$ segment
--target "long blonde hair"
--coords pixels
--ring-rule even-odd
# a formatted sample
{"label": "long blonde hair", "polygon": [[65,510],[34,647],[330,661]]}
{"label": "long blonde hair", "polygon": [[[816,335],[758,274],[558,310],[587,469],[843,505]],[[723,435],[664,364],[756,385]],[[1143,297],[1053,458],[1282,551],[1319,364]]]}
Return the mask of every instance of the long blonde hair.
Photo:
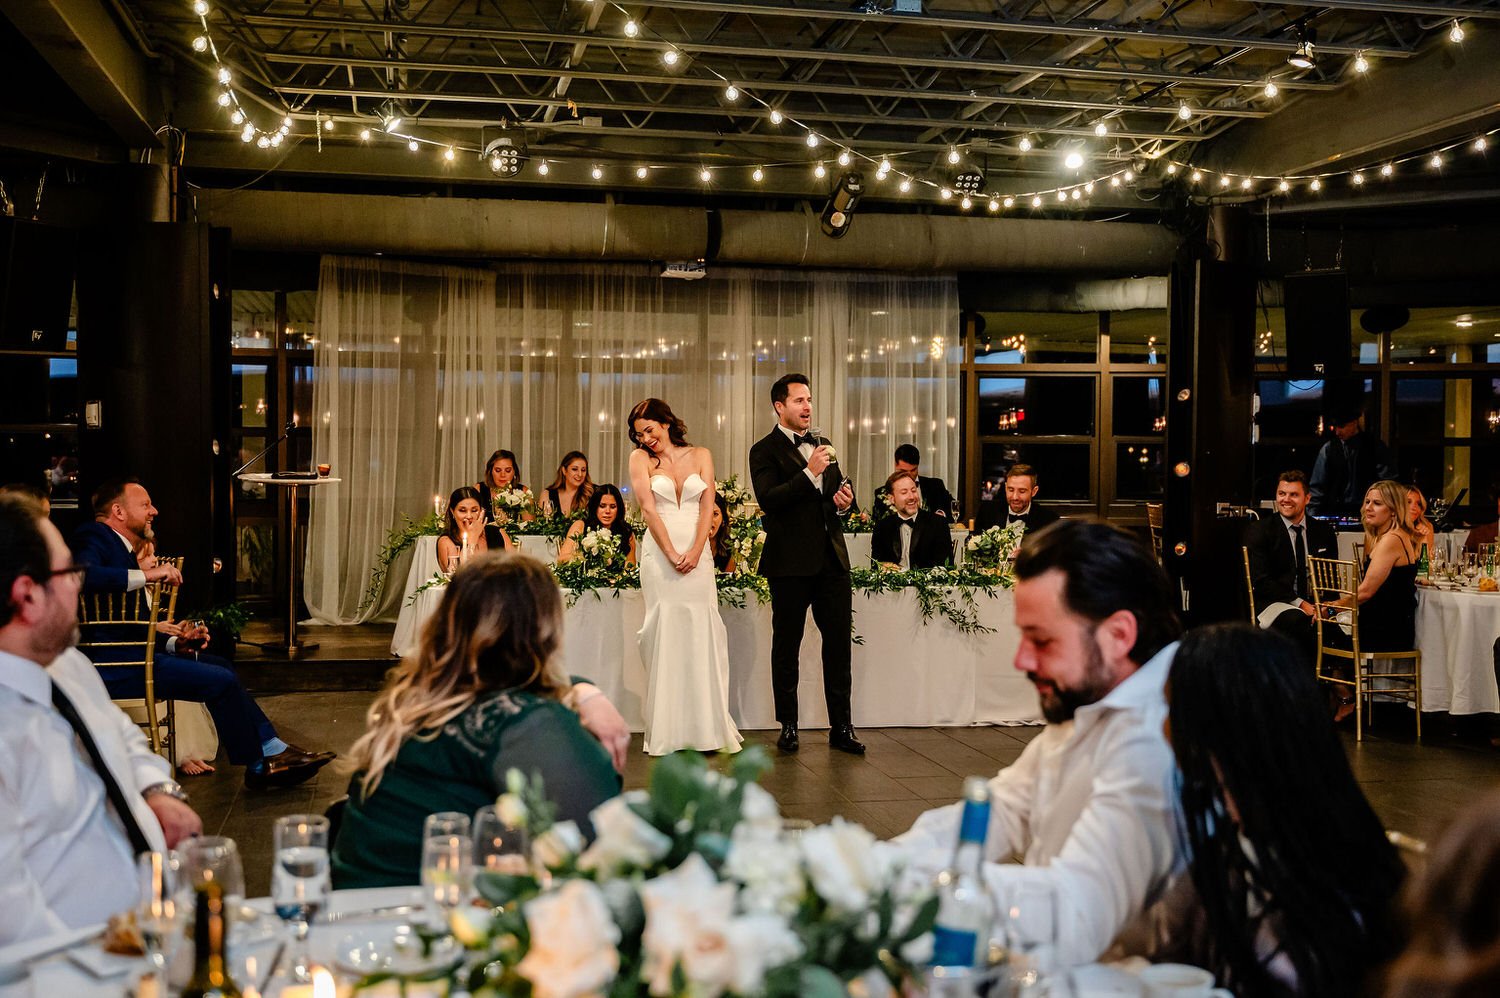
{"label": "long blonde hair", "polygon": [[512,689],[558,699],[570,685],[555,663],[562,637],[562,604],[559,587],[545,564],[524,555],[496,553],[472,559],[454,575],[438,609],[425,626],[417,655],[399,665],[367,713],[367,731],[350,750],[356,767],[363,772],[359,785],[365,798],[374,793],[385,770],[408,738],[434,739],[446,724],[467,709],[486,691]]}
{"label": "long blonde hair", "polygon": [[[1414,541],[1413,528],[1409,518],[1408,510],[1407,487],[1392,480],[1382,480],[1374,483],[1366,490],[1366,497],[1371,491],[1378,492],[1385,505],[1391,510],[1393,518],[1391,530],[1401,530],[1401,536],[1408,541]],[[1373,551],[1373,543],[1380,535],[1372,534],[1366,525],[1367,551]]]}

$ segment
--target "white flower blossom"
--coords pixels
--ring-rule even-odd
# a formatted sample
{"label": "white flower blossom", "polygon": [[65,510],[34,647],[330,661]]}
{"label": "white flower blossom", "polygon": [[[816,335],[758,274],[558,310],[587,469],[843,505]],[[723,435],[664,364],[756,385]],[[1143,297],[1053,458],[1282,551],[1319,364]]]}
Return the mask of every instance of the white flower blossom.
{"label": "white flower blossom", "polygon": [[505,824],[514,828],[525,828],[529,820],[529,813],[525,804],[519,794],[508,792],[501,795],[496,802],[495,809],[497,817]]}
{"label": "white flower blossom", "polygon": [[627,866],[646,867],[666,856],[671,847],[671,839],[644,820],[629,807],[631,802],[642,803],[649,799],[645,791],[632,791],[602,803],[589,815],[597,833],[595,841],[578,859],[581,869],[611,872]]}
{"label": "white flower blossom", "polygon": [[798,839],[806,869],[818,894],[834,908],[848,912],[860,911],[887,884],[890,860],[886,851],[878,848],[875,836],[861,826],[836,817],[830,824],[807,830]]}
{"label": "white flower blossom", "polygon": [[546,832],[536,838],[532,844],[532,854],[535,862],[544,868],[555,868],[564,864],[584,848],[584,840],[581,832],[576,823],[570,820],[557,823]]}
{"label": "white flower blossom", "polygon": [[602,993],[618,971],[620,933],[597,885],[585,879],[568,880],[560,889],[529,900],[523,906],[530,937],[530,949],[516,967],[518,973],[532,982],[533,998],[575,998]]}
{"label": "white flower blossom", "polygon": [[772,913],[789,916],[795,913],[808,885],[802,866],[802,854],[796,845],[782,839],[778,833],[769,833],[743,822],[734,829],[723,873],[744,885],[740,895],[740,909],[750,913]]}

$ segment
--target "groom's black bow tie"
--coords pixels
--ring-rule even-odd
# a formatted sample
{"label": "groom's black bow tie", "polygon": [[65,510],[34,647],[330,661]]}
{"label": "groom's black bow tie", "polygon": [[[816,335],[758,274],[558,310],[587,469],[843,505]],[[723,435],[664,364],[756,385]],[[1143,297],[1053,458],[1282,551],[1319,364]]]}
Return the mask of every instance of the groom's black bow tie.
{"label": "groom's black bow tie", "polygon": [[819,446],[820,442],[816,435],[810,433],[805,435],[797,437],[796,442],[797,446],[804,444],[810,445],[815,448]]}

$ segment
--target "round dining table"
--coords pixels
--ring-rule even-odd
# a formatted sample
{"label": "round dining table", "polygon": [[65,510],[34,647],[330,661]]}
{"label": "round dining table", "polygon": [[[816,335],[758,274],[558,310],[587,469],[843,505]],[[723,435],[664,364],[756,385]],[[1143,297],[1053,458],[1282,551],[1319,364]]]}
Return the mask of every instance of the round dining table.
{"label": "round dining table", "polygon": [[1494,669],[1494,645],[1500,637],[1500,592],[1480,592],[1475,590],[1425,587],[1418,587],[1416,623],[1416,644],[1422,655],[1422,711],[1427,712],[1444,711],[1456,715],[1500,712],[1500,694]]}

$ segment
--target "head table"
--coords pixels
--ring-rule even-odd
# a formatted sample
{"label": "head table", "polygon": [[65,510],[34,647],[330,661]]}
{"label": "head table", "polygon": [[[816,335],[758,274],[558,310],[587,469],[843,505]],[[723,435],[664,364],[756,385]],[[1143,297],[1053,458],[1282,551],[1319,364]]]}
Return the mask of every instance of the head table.
{"label": "head table", "polygon": [[[940,616],[924,621],[915,596],[910,591],[853,594],[854,630],[860,641],[853,646],[854,723],[865,726],[918,726],[1039,723],[1037,700],[1031,684],[1011,664],[1020,639],[1013,623],[1013,597],[1009,590],[975,593],[980,621],[988,633],[965,634]],[[580,593],[565,613],[564,661],[568,674],[588,678],[608,694],[635,731],[642,730],[647,678],[635,637],[644,623],[645,604],[638,588]],[[719,606],[729,637],[731,715],[741,729],[776,728],[770,673],[771,608],[746,591],[742,607]],[[416,650],[422,623],[435,611],[445,592],[441,584],[418,591],[436,573],[435,539],[425,538],[413,562],[391,652],[404,658]],[[801,649],[800,726],[826,727],[821,675],[821,638],[809,623]],[[526,537],[522,551],[542,558],[543,552],[531,548],[542,539]],[[845,537],[863,543],[867,565],[869,534]],[[859,565],[854,547],[850,559]]]}

